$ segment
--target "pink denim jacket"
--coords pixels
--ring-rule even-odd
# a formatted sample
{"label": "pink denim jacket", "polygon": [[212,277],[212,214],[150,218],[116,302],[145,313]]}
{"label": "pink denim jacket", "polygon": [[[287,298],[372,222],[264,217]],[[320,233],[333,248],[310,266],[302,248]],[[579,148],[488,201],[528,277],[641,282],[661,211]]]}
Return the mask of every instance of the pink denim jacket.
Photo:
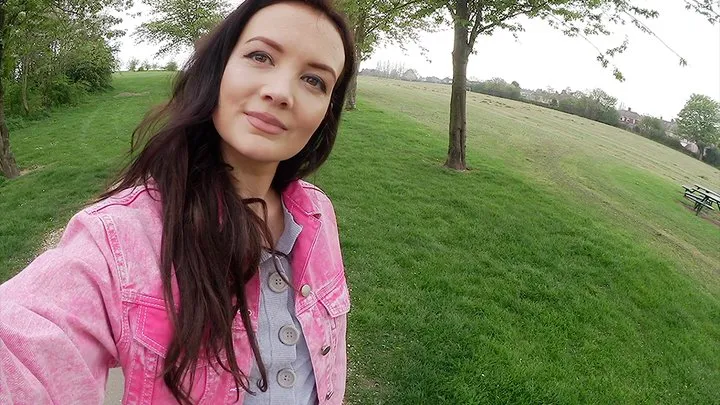
{"label": "pink denim jacket", "polygon": [[[151,186],[132,189],[84,209],[71,219],[57,248],[45,252],[20,273],[0,286],[0,404],[102,404],[109,368],[121,366],[125,377],[123,404],[165,404],[176,403],[161,378],[156,378],[172,336],[169,318],[162,295],[160,272],[161,208],[158,191]],[[305,284],[311,287],[309,295],[296,294],[296,315],[306,336],[320,404],[342,404],[346,381],[346,324],[350,304],[333,206],[324,193],[310,183],[295,181],[282,195],[284,203],[302,229],[292,254],[292,280],[299,292]],[[200,360],[191,395],[198,404],[235,404],[236,393],[232,377],[218,366],[216,373],[208,360]],[[249,376],[254,360],[240,316],[235,318],[235,347],[239,368]],[[257,330],[260,285],[257,276],[247,284],[253,330]],[[246,393],[240,388],[240,404]]]}

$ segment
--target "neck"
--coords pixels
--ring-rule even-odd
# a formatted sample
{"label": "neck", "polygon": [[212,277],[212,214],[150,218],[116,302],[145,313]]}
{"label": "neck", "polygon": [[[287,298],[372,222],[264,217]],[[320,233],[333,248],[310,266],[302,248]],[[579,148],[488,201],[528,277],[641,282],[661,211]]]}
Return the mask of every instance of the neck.
{"label": "neck", "polygon": [[[279,202],[279,196],[276,191],[272,189],[272,183],[278,164],[277,162],[255,162],[243,157],[237,156],[237,154],[223,153],[225,161],[233,167],[232,172],[236,192],[240,198],[245,199],[255,198],[264,200],[269,207]],[[259,204],[251,204],[252,209],[261,214],[262,210]]]}

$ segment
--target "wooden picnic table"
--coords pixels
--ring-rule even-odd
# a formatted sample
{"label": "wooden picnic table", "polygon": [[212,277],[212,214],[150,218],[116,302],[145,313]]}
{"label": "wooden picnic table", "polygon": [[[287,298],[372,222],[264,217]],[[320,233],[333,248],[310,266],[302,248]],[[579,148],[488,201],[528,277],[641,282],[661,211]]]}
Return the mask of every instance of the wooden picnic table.
{"label": "wooden picnic table", "polygon": [[696,187],[712,198],[716,201],[720,201],[720,194],[701,185],[695,184]]}
{"label": "wooden picnic table", "polygon": [[694,184],[694,187],[691,187],[683,185],[685,189],[684,197],[694,202],[695,204],[694,208],[697,216],[704,207],[713,211],[713,204],[717,205],[720,210],[720,194],[699,184]]}

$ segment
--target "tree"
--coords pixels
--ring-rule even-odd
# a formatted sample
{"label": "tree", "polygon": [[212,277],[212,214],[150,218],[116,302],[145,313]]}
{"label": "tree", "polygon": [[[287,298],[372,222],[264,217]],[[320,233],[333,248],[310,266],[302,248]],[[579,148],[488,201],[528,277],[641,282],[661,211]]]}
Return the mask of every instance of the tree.
{"label": "tree", "polygon": [[695,142],[699,147],[699,160],[703,159],[705,149],[714,144],[720,143],[720,103],[706,96],[698,94],[693,94],[679,113],[677,122],[679,134]]}
{"label": "tree", "polygon": [[223,0],[142,0],[146,5],[150,6],[152,18],[141,24],[133,34],[138,43],[148,43],[161,46],[156,55],[158,57],[176,52],[184,48],[194,47],[197,40],[210,31],[228,13],[228,3]]}
{"label": "tree", "polygon": [[[132,5],[130,0],[1,0],[0,5],[0,173],[9,178],[18,177],[19,171],[10,146],[10,133],[6,123],[8,107],[21,106],[23,115],[29,114],[34,106],[46,107],[62,103],[85,91],[90,91],[107,83],[116,64],[114,50],[108,43],[125,32],[113,28],[120,20],[104,12],[109,6],[119,11]],[[4,104],[8,98],[13,99],[8,105]]]}
{"label": "tree", "polygon": [[128,65],[128,70],[131,71],[136,71],[140,63],[140,62],[137,58],[133,57],[129,60]]}
{"label": "tree", "polygon": [[408,70],[404,72],[401,78],[404,80],[409,81],[416,81],[419,79],[419,75],[415,69],[408,69]]}
{"label": "tree", "polygon": [[177,63],[174,61],[170,61],[165,65],[164,69],[168,71],[177,71],[178,67]]}
{"label": "tree", "polygon": [[[0,172],[6,177],[11,179],[19,176],[19,171],[13,154],[10,148],[9,130],[6,124],[4,102],[5,95],[3,85],[3,81],[0,77]],[[0,8],[0,30],[4,31],[6,19],[6,8],[3,4]],[[4,40],[0,39],[0,61],[2,61],[4,56]]]}
{"label": "tree", "polygon": [[653,139],[657,139],[661,138],[666,137],[666,133],[665,126],[662,120],[658,118],[649,116],[643,116],[640,121],[638,127],[638,131],[643,135],[649,138]]}
{"label": "tree", "polygon": [[[438,12],[437,7],[425,0],[335,0],[336,4],[347,16],[354,34],[355,46],[356,71],[359,71],[360,63],[368,58],[372,53],[376,46],[384,42],[394,43],[403,47],[408,40],[417,42],[419,32],[431,30],[442,21],[442,17]],[[357,78],[354,77],[349,87],[346,102],[346,109],[351,110],[356,108],[356,100]]]}
{"label": "tree", "polygon": [[[632,0],[520,0],[516,1],[496,0],[436,0],[433,4],[439,8],[446,8],[450,14],[454,31],[453,62],[453,80],[451,94],[448,155],[444,166],[457,170],[467,169],[465,158],[466,132],[466,77],[468,60],[479,35],[490,35],[497,29],[507,29],[515,34],[523,30],[523,26],[516,21],[516,17],[541,18],[553,27],[562,30],[566,35],[586,39],[593,35],[610,35],[609,26],[631,24],[646,33],[654,35],[653,31],[641,20],[658,17],[658,11],[637,6]],[[720,20],[714,0],[679,0],[685,2],[686,8],[695,11],[707,18],[709,22],[714,23]],[[620,45],[602,52],[599,48],[597,59],[605,67],[609,66],[611,57],[627,49],[627,40]],[[623,80],[622,72],[614,66],[613,73],[618,80]],[[686,64],[685,60],[680,57],[680,64]]]}

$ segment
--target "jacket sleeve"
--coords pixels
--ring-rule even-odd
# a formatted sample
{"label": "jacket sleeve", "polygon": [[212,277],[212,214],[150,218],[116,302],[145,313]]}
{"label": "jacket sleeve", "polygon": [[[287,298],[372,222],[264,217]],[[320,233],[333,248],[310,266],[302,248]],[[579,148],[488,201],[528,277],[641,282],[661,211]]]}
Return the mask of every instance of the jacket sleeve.
{"label": "jacket sleeve", "polygon": [[117,366],[118,351],[116,344],[120,339],[122,312],[121,283],[107,259],[113,257],[101,218],[81,212],[71,219],[58,246],[41,254],[29,266],[0,286],[0,404],[102,404],[109,367]]}

